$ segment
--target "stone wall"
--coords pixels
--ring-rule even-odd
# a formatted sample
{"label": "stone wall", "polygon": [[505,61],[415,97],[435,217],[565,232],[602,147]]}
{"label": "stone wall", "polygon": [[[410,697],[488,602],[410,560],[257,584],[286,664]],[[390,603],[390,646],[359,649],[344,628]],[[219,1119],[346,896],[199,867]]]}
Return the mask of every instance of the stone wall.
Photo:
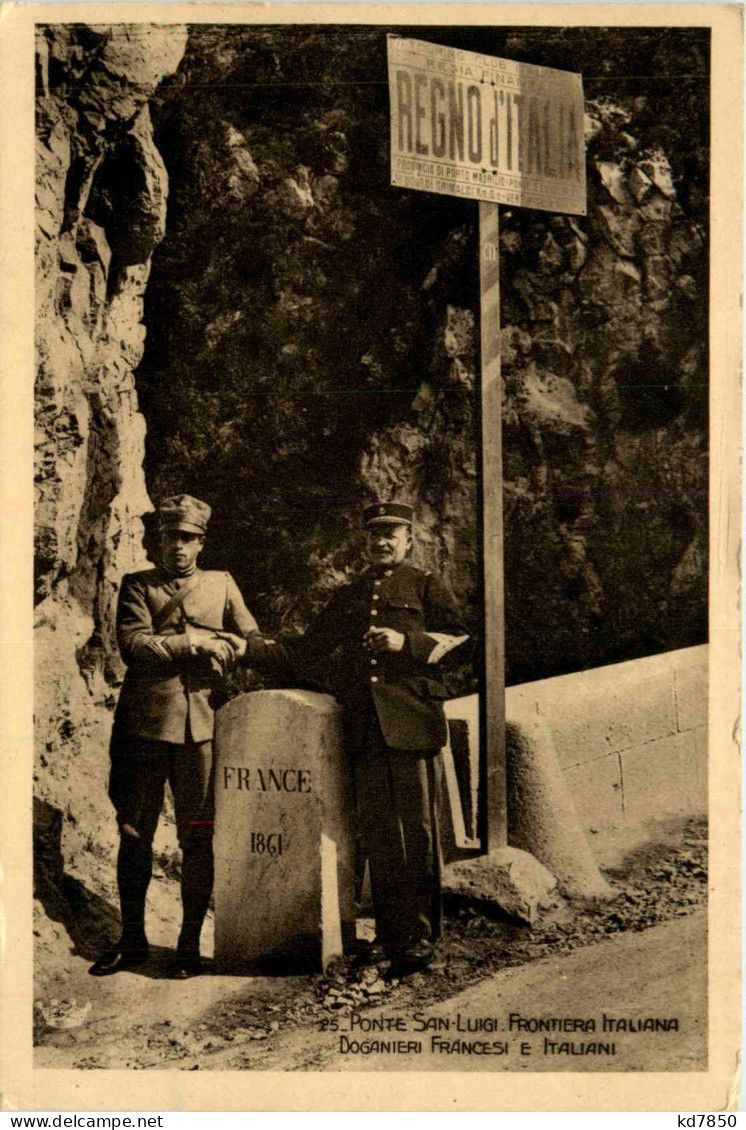
{"label": "stone wall", "polygon": [[583,825],[596,828],[674,815],[705,813],[707,802],[708,648],[702,646],[509,688],[505,710],[509,715],[512,705],[532,706],[549,725],[560,764]]}
{"label": "stone wall", "polygon": [[[707,807],[708,647],[701,646],[511,687],[506,691],[506,718],[509,724],[535,714],[546,724],[559,765],[583,826],[594,833],[672,816],[704,814]],[[478,804],[479,770],[479,708],[476,694],[445,703],[452,739],[444,752],[450,809],[455,810],[449,819],[456,848],[475,848],[472,838]]]}

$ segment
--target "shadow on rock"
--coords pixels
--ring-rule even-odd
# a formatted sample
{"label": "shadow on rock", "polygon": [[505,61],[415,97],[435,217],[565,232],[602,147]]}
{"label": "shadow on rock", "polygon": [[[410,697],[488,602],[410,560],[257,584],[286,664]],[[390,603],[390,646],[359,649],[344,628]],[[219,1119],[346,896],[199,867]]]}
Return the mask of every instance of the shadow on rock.
{"label": "shadow on rock", "polygon": [[120,935],[121,923],[118,911],[104,898],[88,889],[84,883],[65,872],[61,847],[62,811],[47,802],[34,797],[34,895],[40,901],[46,915],[65,929],[74,946],[74,953],[92,961],[106,948],[112,946]]}

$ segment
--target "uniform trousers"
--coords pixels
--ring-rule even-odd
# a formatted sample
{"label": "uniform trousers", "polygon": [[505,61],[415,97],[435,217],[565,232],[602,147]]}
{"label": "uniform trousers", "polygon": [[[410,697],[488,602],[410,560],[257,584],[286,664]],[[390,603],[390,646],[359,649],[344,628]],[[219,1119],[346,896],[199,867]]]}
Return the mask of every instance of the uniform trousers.
{"label": "uniform trousers", "polygon": [[165,785],[168,780],[173,794],[178,841],[183,853],[181,885],[183,916],[179,947],[185,950],[198,949],[200,932],[208,907],[213,884],[214,776],[212,741],[180,744],[136,738],[123,738],[113,744],[109,793],[116,810],[120,836],[117,872],[123,923],[122,937],[124,945],[137,946],[145,942],[144,920],[146,895],[152,872],[152,843],[163,806]]}
{"label": "uniform trousers", "polygon": [[378,940],[388,952],[395,953],[424,940],[435,942],[440,935],[441,915],[441,878],[442,864],[439,829],[442,789],[442,759],[438,750],[399,750],[387,746],[374,714],[368,721],[364,743],[354,751],[354,772],[358,815],[370,869],[371,885]]}

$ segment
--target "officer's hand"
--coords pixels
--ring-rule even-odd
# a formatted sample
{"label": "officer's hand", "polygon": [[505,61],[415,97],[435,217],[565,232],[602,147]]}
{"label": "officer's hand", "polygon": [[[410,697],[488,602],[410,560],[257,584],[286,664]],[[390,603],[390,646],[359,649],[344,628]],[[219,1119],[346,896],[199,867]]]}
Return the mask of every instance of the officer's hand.
{"label": "officer's hand", "polygon": [[232,658],[236,661],[244,659],[247,649],[247,643],[246,639],[228,631],[220,631],[215,634],[216,639],[227,644],[230,650]]}
{"label": "officer's hand", "polygon": [[385,652],[398,652],[402,650],[406,637],[401,633],[389,628],[370,628],[363,639],[363,645],[365,649],[376,653]]}
{"label": "officer's hand", "polygon": [[214,638],[199,640],[195,646],[195,653],[207,656],[213,666],[217,665],[221,674],[225,674],[234,663],[234,652],[230,644],[225,640]]}

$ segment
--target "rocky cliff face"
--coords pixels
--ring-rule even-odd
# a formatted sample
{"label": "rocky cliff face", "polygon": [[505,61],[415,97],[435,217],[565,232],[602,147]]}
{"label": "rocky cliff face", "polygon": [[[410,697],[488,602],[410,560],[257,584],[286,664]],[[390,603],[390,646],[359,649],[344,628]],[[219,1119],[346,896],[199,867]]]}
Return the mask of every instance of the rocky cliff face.
{"label": "rocky cliff face", "polygon": [[[477,542],[479,313],[475,204],[389,187],[385,29],[194,28],[177,78],[160,90],[154,109],[157,139],[172,179],[168,234],[158,249],[146,300],[147,346],[137,381],[148,426],[146,471],[152,494],[187,488],[214,505],[212,560],[234,571],[264,628],[302,624],[358,559],[352,512],[370,494],[415,499],[420,513],[418,561],[445,572],[478,628]],[[421,29],[417,37],[585,73],[590,214],[583,219],[501,208],[501,248],[504,402],[507,676],[513,683],[702,641],[706,626],[707,180],[708,39],[700,31]]]}
{"label": "rocky cliff face", "polygon": [[38,368],[36,395],[36,735],[35,814],[51,875],[60,851],[82,879],[95,875],[115,837],[111,821],[100,819],[106,808],[105,750],[121,665],[113,637],[113,610],[121,575],[143,559],[141,516],[151,509],[143,471],[145,421],[139,412],[133,373],[142,357],[145,332],[141,314],[152,252],[165,232],[167,173],[154,143],[148,104],[162,76],[177,68],[187,42],[185,29],[58,27],[39,29],[37,40],[36,341]]}
{"label": "rocky cliff face", "polygon": [[[90,888],[111,899],[114,828],[106,798],[106,741],[122,669],[113,639],[113,612],[120,575],[143,560],[141,519],[155,498],[183,489],[206,499],[215,509],[205,564],[232,570],[264,629],[301,626],[360,560],[354,513],[372,494],[416,500],[419,516],[418,562],[445,572],[478,633],[479,335],[476,210],[472,203],[389,187],[385,29],[380,28],[154,27],[92,28],[79,25],[40,29],[38,40],[37,277],[37,790],[43,886],[59,894],[62,860]],[[702,30],[427,28],[402,33],[585,74],[590,212],[586,220],[501,208],[507,677],[515,682],[701,642],[706,633],[708,40]]]}

